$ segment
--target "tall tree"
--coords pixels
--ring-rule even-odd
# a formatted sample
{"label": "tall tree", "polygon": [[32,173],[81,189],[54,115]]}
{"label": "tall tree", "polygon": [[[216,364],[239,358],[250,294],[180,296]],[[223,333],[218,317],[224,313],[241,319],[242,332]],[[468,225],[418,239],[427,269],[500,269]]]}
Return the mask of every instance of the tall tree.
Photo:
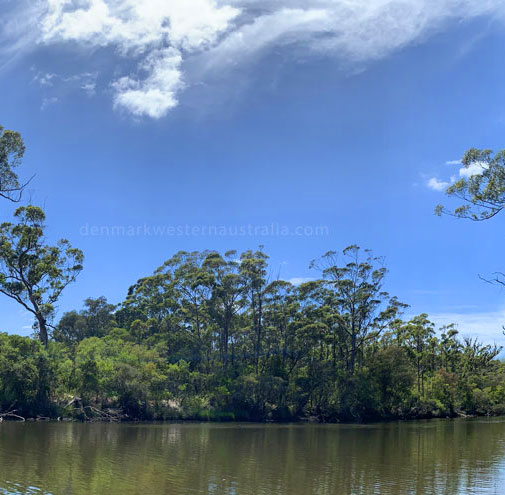
{"label": "tall tree", "polygon": [[0,196],[11,201],[16,202],[20,200],[23,191],[27,184],[21,184],[15,170],[21,162],[25,151],[25,146],[22,137],[18,132],[7,130],[0,126]]}
{"label": "tall tree", "polygon": [[271,365],[274,372],[284,376],[290,374],[296,364],[297,360],[293,360],[293,366],[291,370],[287,370],[287,364],[294,355],[295,351],[295,343],[296,335],[294,321],[299,309],[299,305],[297,299],[294,286],[288,282],[280,280],[276,280],[268,285],[265,291],[266,298],[264,311],[265,341],[266,352],[265,359],[271,358],[273,362]]}
{"label": "tall tree", "polygon": [[231,341],[233,350],[233,343],[236,315],[243,307],[243,287],[242,278],[239,272],[239,264],[236,260],[237,255],[236,251],[228,251],[222,256],[216,252],[212,252],[208,253],[202,265],[212,276],[210,285],[212,292],[209,304],[209,313],[215,324],[216,331],[219,335],[219,348],[222,362],[225,369],[227,368],[229,359],[229,346]]}
{"label": "tall tree", "polygon": [[63,343],[70,347],[74,346],[84,339],[91,337],[103,337],[114,323],[114,317],[113,313],[116,307],[108,303],[106,298],[102,296],[96,299],[88,298],[84,301],[84,309],[80,311],[71,311],[64,314],[52,333],[52,337],[55,341]]}
{"label": "tall tree", "polygon": [[263,319],[265,296],[265,290],[267,286],[267,263],[268,257],[262,250],[264,246],[260,246],[258,250],[254,252],[249,250],[241,254],[240,268],[240,272],[243,278],[244,292],[247,298],[253,330],[254,340],[254,352],[256,373],[258,373],[259,361],[261,353],[263,334]]}
{"label": "tall tree", "polygon": [[424,394],[424,390],[425,374],[430,362],[430,354],[431,352],[430,339],[435,335],[434,324],[428,319],[428,315],[423,313],[411,319],[405,326],[407,340],[406,342],[409,355],[413,358],[416,369],[417,377],[417,388],[418,394]]}
{"label": "tall tree", "polygon": [[364,250],[365,257],[361,257],[361,249],[355,245],[351,245],[343,250],[345,264],[340,267],[337,253],[333,251],[327,252],[322,258],[311,263],[312,267],[320,270],[327,285],[333,292],[334,297],[332,302],[339,329],[346,340],[347,365],[349,373],[353,376],[357,360],[366,344],[375,341],[381,334],[397,317],[400,311],[405,305],[399,302],[395,297],[391,297],[383,289],[384,282],[387,271],[383,264],[383,259],[373,256],[370,251]]}
{"label": "tall tree", "polygon": [[208,363],[212,338],[209,331],[209,316],[208,307],[212,292],[211,288],[213,280],[212,275],[202,266],[209,252],[188,252],[180,251],[158,268],[156,273],[165,275],[170,281],[176,304],[176,310],[181,326],[190,338],[195,352],[193,361],[199,363],[205,358]]}
{"label": "tall tree", "polygon": [[34,206],[19,207],[14,213],[17,223],[3,223],[0,227],[0,292],[17,302],[35,317],[35,325],[42,343],[47,347],[49,322],[54,314],[55,304],[63,291],[77,276],[82,269],[83,253],[78,249],[72,248],[69,242],[64,239],[60,240],[56,246],[50,246],[45,243],[44,234],[45,214],[41,208]]}

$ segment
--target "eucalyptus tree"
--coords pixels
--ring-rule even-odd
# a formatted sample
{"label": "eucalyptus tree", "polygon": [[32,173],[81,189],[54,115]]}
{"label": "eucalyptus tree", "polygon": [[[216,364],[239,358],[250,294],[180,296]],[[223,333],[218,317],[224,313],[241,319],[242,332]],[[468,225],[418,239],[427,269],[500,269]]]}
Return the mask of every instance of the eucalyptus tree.
{"label": "eucalyptus tree", "polygon": [[118,323],[128,328],[134,320],[146,321],[151,319],[155,321],[158,326],[176,310],[176,297],[171,289],[173,281],[170,274],[157,272],[153,275],[141,278],[136,283],[129,287],[126,299],[122,304],[117,314]]}
{"label": "eucalyptus tree", "polygon": [[244,294],[248,300],[248,306],[250,314],[250,319],[253,330],[254,342],[254,357],[256,373],[258,373],[259,362],[262,349],[263,329],[263,317],[265,301],[265,292],[268,282],[267,278],[268,256],[262,251],[263,247],[261,245],[257,251],[248,250],[240,255],[240,273],[242,277]]}
{"label": "eucalyptus tree", "polygon": [[384,266],[384,258],[374,257],[369,250],[362,251],[357,245],[351,245],[343,250],[343,266],[339,261],[338,254],[333,251],[329,251],[318,260],[313,261],[310,266],[321,271],[325,284],[333,293],[331,302],[338,327],[344,340],[347,368],[350,375],[354,374],[358,357],[363,354],[364,348],[369,344],[377,340],[383,331],[396,319],[402,308],[407,306],[398,301],[396,297],[391,297],[383,288],[387,270]]}
{"label": "eucalyptus tree", "polygon": [[120,328],[126,329],[129,333],[139,344],[144,343],[150,347],[156,346],[158,352],[173,363],[183,359],[190,362],[194,353],[194,344],[190,335],[185,330],[179,308],[178,292],[175,287],[176,283],[172,272],[156,270],[153,275],[142,278],[129,288],[126,300],[120,305],[120,309],[116,313],[115,318]]}
{"label": "eucalyptus tree", "polygon": [[496,363],[495,359],[501,352],[503,348],[494,344],[481,344],[477,338],[463,337],[463,343],[461,361],[461,374],[465,377],[470,376],[473,374],[483,374],[489,371]]}
{"label": "eucalyptus tree", "polygon": [[84,302],[84,308],[80,311],[71,311],[64,314],[56,326],[52,333],[52,337],[55,341],[63,343],[70,347],[74,346],[86,338],[93,337],[102,337],[106,335],[107,331],[114,326],[114,313],[116,306],[108,303],[106,298],[102,296],[97,298],[87,298]]}
{"label": "eucalyptus tree", "polygon": [[319,413],[328,408],[328,402],[334,395],[338,375],[335,363],[331,358],[332,337],[331,320],[335,314],[334,307],[329,308],[326,295],[329,291],[321,281],[311,281],[302,284],[296,288],[296,294],[298,309],[293,322],[294,326],[297,374],[295,378],[297,385],[300,390],[297,407],[298,411],[308,403],[310,409]]}
{"label": "eucalyptus tree", "polygon": [[54,246],[48,245],[44,239],[45,215],[41,207],[31,206],[19,207],[14,214],[17,223],[4,223],[0,225],[0,292],[18,303],[27,311],[32,314],[35,320],[34,327],[37,331],[40,339],[45,347],[48,343],[48,329],[55,310],[55,304],[66,287],[75,280],[81,270],[84,257],[82,251],[71,246],[68,240],[62,239]]}
{"label": "eucalyptus tree", "polygon": [[202,266],[209,252],[191,252],[179,251],[156,270],[156,274],[168,277],[176,304],[175,309],[185,332],[190,336],[194,344],[194,356],[193,360],[197,365],[204,357],[207,365],[209,361],[212,344],[212,337],[210,333],[210,324],[209,307],[212,290],[213,275]]}
{"label": "eucalyptus tree", "polygon": [[[446,189],[446,195],[462,201],[454,210],[439,204],[434,212],[439,215],[445,214],[475,221],[481,221],[491,219],[500,213],[505,207],[505,149],[493,155],[493,151],[472,148],[465,153],[462,162],[467,171],[465,175]],[[497,271],[493,277],[482,279],[487,282],[505,285],[505,273]]]}
{"label": "eucalyptus tree", "polygon": [[233,350],[235,323],[238,315],[242,310],[244,306],[244,293],[243,280],[240,273],[239,263],[236,259],[237,255],[236,251],[228,251],[222,256],[217,252],[208,252],[202,265],[212,277],[210,282],[211,292],[211,297],[209,303],[209,312],[219,339],[218,346],[222,364],[226,369],[229,361],[229,347],[231,342]]}
{"label": "eucalyptus tree", "polygon": [[454,373],[458,371],[460,358],[461,356],[462,345],[458,338],[459,332],[457,329],[455,324],[449,324],[441,327],[440,330],[441,333],[439,346],[440,350],[441,366],[449,371]]}
{"label": "eucalyptus tree", "polygon": [[308,357],[320,348],[320,344],[324,337],[325,327],[321,320],[320,313],[314,295],[317,285],[314,281],[297,287],[286,281],[277,280],[272,282],[265,288],[264,316],[263,359],[268,366],[263,366],[270,372],[287,380],[291,379],[296,369],[305,365]]}
{"label": "eucalyptus tree", "polygon": [[0,197],[7,199],[13,202],[18,202],[21,198],[22,193],[27,183],[22,184],[19,180],[16,169],[20,164],[25,152],[25,146],[22,137],[18,132],[5,129],[0,124]]}
{"label": "eucalyptus tree", "polygon": [[299,306],[295,288],[291,283],[281,280],[275,280],[265,288],[265,305],[263,313],[264,337],[264,346],[265,360],[269,362],[271,371],[279,376],[289,377],[297,363],[296,354],[296,334],[294,321],[299,310]]}
{"label": "eucalyptus tree", "polygon": [[446,189],[446,194],[463,202],[453,210],[441,205],[437,206],[436,211],[437,215],[448,214],[460,218],[465,218],[475,221],[487,220],[499,214],[505,207],[505,150],[495,154],[490,150],[483,150],[472,148],[465,153],[462,162],[468,173]]}
{"label": "eucalyptus tree", "polygon": [[416,368],[417,382],[417,388],[418,394],[424,395],[424,391],[425,375],[431,361],[432,346],[430,345],[431,339],[435,334],[434,325],[428,318],[428,315],[423,313],[409,320],[405,326],[406,342],[407,348],[410,355],[413,359]]}

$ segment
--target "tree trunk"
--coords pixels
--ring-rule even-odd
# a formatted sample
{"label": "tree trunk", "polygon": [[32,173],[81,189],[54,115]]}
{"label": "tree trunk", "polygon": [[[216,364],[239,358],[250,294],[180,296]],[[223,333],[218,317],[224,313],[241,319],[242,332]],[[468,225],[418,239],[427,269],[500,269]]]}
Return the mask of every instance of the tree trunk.
{"label": "tree trunk", "polygon": [[48,345],[48,335],[47,326],[45,318],[41,315],[37,315],[37,318],[39,330],[39,336],[40,340],[44,346],[46,349]]}
{"label": "tree trunk", "polygon": [[225,369],[227,369],[228,361],[228,353],[229,331],[229,325],[228,321],[226,321],[223,329],[222,344],[222,358],[223,364]]}
{"label": "tree trunk", "polygon": [[256,375],[259,371],[259,362],[261,353],[262,325],[262,297],[259,293],[258,307],[257,322],[257,330],[256,353]]}
{"label": "tree trunk", "polygon": [[350,375],[353,376],[354,374],[355,367],[356,353],[356,336],[353,332],[353,334],[351,337],[351,353],[349,367]]}

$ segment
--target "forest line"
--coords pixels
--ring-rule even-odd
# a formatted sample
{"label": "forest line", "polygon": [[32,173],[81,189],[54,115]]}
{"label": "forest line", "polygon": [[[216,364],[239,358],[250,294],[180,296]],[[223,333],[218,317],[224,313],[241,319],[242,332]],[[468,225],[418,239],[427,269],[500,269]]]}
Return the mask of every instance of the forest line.
{"label": "forest line", "polygon": [[[0,334],[0,418],[65,418],[86,420],[167,419],[354,421],[505,413],[505,365],[496,358],[502,349],[460,336],[454,324],[437,330],[425,313],[406,320],[406,304],[385,291],[387,272],[383,259],[353,244],[340,252],[329,251],[309,264],[318,279],[298,285],[271,279],[268,257],[261,246],[257,250],[218,252],[178,252],[152,273],[129,287],[126,298],[118,305],[109,304],[104,297],[86,299],[83,309],[67,312],[55,323],[57,303],[63,291],[74,282],[84,266],[84,254],[64,239],[52,246],[45,239],[45,212],[35,205],[17,206],[13,221],[0,224],[0,293],[15,301],[34,317],[34,338]],[[452,214],[477,220],[490,218],[503,209],[504,155],[470,149],[465,158],[467,165],[488,160],[480,173],[452,184],[447,193],[468,202]],[[0,195],[14,203],[20,202],[24,186],[15,173],[25,151],[20,134],[0,128]],[[451,212],[440,207],[438,213]]]}

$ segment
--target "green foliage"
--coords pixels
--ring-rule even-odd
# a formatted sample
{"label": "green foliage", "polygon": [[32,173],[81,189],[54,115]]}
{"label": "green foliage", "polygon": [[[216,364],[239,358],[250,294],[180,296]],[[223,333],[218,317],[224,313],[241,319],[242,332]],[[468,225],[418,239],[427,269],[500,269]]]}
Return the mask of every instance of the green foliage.
{"label": "green foliage", "polygon": [[[83,310],[66,312],[55,327],[51,326],[56,304],[64,290],[82,270],[83,253],[64,239],[51,246],[44,241],[45,215],[41,208],[30,205],[15,210],[15,222],[0,224],[0,292],[31,312],[40,341],[0,333],[0,414],[14,411],[22,415],[68,415],[82,419],[104,418],[155,419],[273,420],[314,419],[321,421],[362,420],[470,414],[505,414],[505,364],[495,360],[501,349],[460,338],[453,324],[436,331],[425,313],[403,322],[401,313],[407,306],[384,290],[387,273],[383,259],[353,244],[338,254],[332,250],[309,265],[320,272],[321,279],[295,286],[283,280],[269,280],[268,256],[261,247],[243,252],[178,252],[147,277],[142,278],[129,288],[126,299],[116,307],[102,297],[85,299]],[[479,220],[493,217],[505,207],[505,151],[493,156],[490,151],[471,149],[462,160],[470,175],[449,186],[447,194],[464,201],[451,212],[440,205],[436,212]],[[15,171],[26,151],[20,134],[0,128],[0,197],[18,202],[24,189]]]}
{"label": "green foliage", "polygon": [[18,132],[7,130],[0,126],[0,197],[16,202],[20,200],[22,192],[27,184],[21,184],[15,170],[20,164],[25,152],[25,146],[22,137]]}
{"label": "green foliage", "polygon": [[407,349],[395,346],[390,346],[380,350],[371,358],[370,369],[371,376],[375,382],[374,387],[378,394],[378,398],[377,402],[379,409],[380,415],[384,417],[407,417],[414,402],[413,386],[415,381],[414,376],[414,367],[412,361],[409,357]]}
{"label": "green foliage", "polygon": [[463,177],[448,187],[446,191],[447,195],[464,202],[452,210],[438,205],[435,211],[438,215],[447,214],[462,218],[466,218],[477,221],[485,220],[493,217],[503,210],[505,206],[505,150],[493,155],[492,150],[482,150],[473,148],[467,151],[462,161],[463,165],[469,170],[469,177]]}
{"label": "green foliage", "polygon": [[78,273],[82,270],[83,254],[80,250],[71,247],[70,243],[64,239],[60,240],[56,246],[46,245],[44,239],[44,230],[45,214],[41,208],[33,206],[18,207],[14,213],[17,223],[1,223],[0,228],[0,292],[14,300],[34,316],[36,326],[42,343],[47,347],[48,341],[48,333],[47,326],[54,313],[54,305],[67,285],[74,281]]}
{"label": "green foliage", "polygon": [[362,359],[364,348],[369,344],[378,339],[382,332],[388,328],[398,315],[401,309],[407,307],[382,289],[387,271],[381,258],[374,257],[367,249],[363,260],[359,246],[352,245],[343,250],[345,265],[339,266],[337,253],[331,251],[325,254],[320,260],[312,262],[312,266],[320,270],[325,280],[324,286],[327,290],[323,295],[334,321],[332,325],[337,335],[341,349],[343,348],[348,369],[352,376],[354,372],[357,360]]}
{"label": "green foliage", "polygon": [[103,298],[87,299],[82,310],[65,313],[53,333],[47,348],[28,338],[0,336],[0,407],[5,411],[16,400],[16,408],[32,415],[52,410],[84,420],[118,414],[130,419],[272,420],[312,419],[321,421],[360,420],[463,415],[505,413],[505,365],[495,359],[501,349],[482,345],[472,339],[461,339],[452,324],[437,330],[425,313],[405,321],[400,318],[405,305],[384,291],[386,270],[381,259],[352,245],[340,255],[330,252],[312,264],[324,278],[296,286],[282,280],[269,281],[268,256],[261,250],[220,254],[212,251],[177,253],[151,275],[141,279],[129,289],[126,300],[115,308]]}
{"label": "green foliage", "polygon": [[164,396],[166,385],[166,364],[160,357],[156,351],[148,349],[144,346],[107,336],[103,338],[91,337],[80,342],[76,350],[75,358],[74,393],[89,403],[104,404],[110,399],[114,399],[126,414],[135,417],[145,417],[148,406],[147,399],[159,399]]}
{"label": "green foliage", "polygon": [[14,411],[21,415],[29,415],[46,412],[47,404],[44,398],[45,390],[48,386],[48,359],[40,343],[29,338],[0,333],[0,411]]}
{"label": "green foliage", "polygon": [[56,342],[60,342],[69,347],[74,346],[86,338],[93,337],[103,337],[115,326],[114,315],[115,306],[107,303],[106,297],[100,297],[96,299],[89,298],[84,301],[84,309],[79,312],[73,311],[66,313],[61,319],[51,335]]}

